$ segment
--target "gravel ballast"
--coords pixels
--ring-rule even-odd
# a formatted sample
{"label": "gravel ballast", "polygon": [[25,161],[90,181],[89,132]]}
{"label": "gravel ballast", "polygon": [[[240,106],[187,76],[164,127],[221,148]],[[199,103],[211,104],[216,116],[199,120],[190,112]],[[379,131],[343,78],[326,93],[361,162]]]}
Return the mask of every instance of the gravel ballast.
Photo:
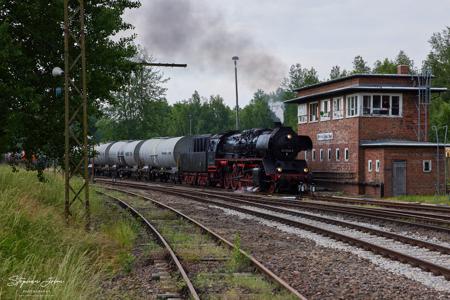
{"label": "gravel ballast", "polygon": [[[243,248],[252,254],[278,275],[310,299],[450,299],[450,293],[445,292],[446,288],[443,279],[406,265],[394,262],[336,241],[319,236],[322,243],[318,239],[314,240],[309,232],[296,232],[291,228],[279,227],[269,223],[264,224],[255,219],[241,218],[237,215],[226,214],[223,209],[213,208],[187,199],[156,192],[144,192],[140,192],[149,195],[158,200],[169,204],[203,223],[228,239],[233,240],[236,234],[240,235]],[[428,281],[424,278],[414,274],[424,273],[431,277]],[[402,273],[404,266],[413,270],[411,274]],[[354,249],[346,251],[345,247]],[[356,250],[360,251],[359,256]],[[371,256],[376,258],[371,260]]]}

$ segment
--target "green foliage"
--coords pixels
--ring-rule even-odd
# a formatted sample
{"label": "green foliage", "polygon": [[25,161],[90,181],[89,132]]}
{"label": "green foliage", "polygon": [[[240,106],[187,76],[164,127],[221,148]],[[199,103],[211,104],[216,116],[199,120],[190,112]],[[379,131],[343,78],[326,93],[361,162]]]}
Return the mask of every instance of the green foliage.
{"label": "green foliage", "polygon": [[348,76],[348,72],[345,69],[341,71],[341,70],[340,66],[336,65],[337,66],[333,66],[330,72],[330,80],[337,79],[343,77]]}
{"label": "green foliage", "polygon": [[[55,96],[55,87],[63,87],[63,79],[52,77],[51,72],[54,67],[64,65],[63,12],[63,0],[10,1],[0,0],[0,84],[2,107],[0,114],[0,152],[13,150],[17,147],[24,149],[30,154],[43,154],[50,158],[62,159],[64,151],[64,111],[63,98]],[[122,15],[126,9],[139,7],[139,1],[129,0],[120,1],[108,0],[103,1],[87,0],[85,7],[87,32],[86,37],[87,72],[89,91],[89,113],[94,116],[100,115],[100,107],[113,100],[112,94],[119,90],[128,80],[129,74],[134,66],[128,60],[136,54],[136,47],[132,44],[133,36],[113,40],[110,38],[122,30],[132,29],[131,25],[123,22]],[[79,51],[78,46],[71,43],[70,50],[73,55]],[[79,97],[74,99],[74,111],[80,101]],[[74,6],[77,1],[69,1],[72,11]],[[73,127],[75,132],[79,132],[79,124]]]}
{"label": "green foliage", "polygon": [[351,73],[354,74],[366,74],[371,72],[371,70],[367,63],[363,58],[363,57],[359,55],[355,57],[353,61],[353,69]]}
{"label": "green foliage", "polygon": [[253,98],[248,105],[243,108],[240,114],[240,125],[241,129],[260,128],[272,128],[276,119],[275,115],[271,110],[269,106],[269,102],[270,98],[264,91],[260,89],[254,94]]}
{"label": "green foliage", "polygon": [[391,60],[387,58],[386,58],[382,61],[378,60],[375,62],[374,67],[372,71],[372,73],[377,74],[396,74],[397,72],[397,66],[400,65],[405,65],[409,66],[410,72],[413,73],[417,73],[417,69],[416,71],[413,60],[408,57],[406,53],[402,50],[400,50],[398,54],[395,59],[396,60]]}
{"label": "green foliage", "polygon": [[[302,68],[301,64],[297,62],[297,64],[290,66],[289,77],[284,79],[282,85],[282,89],[284,89],[284,100],[288,100],[296,97],[295,89],[310,85],[312,85],[320,82],[316,70],[313,68],[308,69],[306,68]],[[297,132],[297,105],[293,104],[289,104],[285,106],[284,115],[284,124],[291,127]]]}
{"label": "green foliage", "polygon": [[382,61],[378,60],[374,63],[374,67],[372,71],[375,74],[396,74],[397,72],[397,64],[387,58],[386,58]]}
{"label": "green foliage", "polygon": [[234,248],[230,259],[227,264],[227,266],[230,272],[239,272],[243,271],[250,266],[250,262],[246,256],[241,253],[241,242],[239,234],[238,233],[235,237],[234,242]]}

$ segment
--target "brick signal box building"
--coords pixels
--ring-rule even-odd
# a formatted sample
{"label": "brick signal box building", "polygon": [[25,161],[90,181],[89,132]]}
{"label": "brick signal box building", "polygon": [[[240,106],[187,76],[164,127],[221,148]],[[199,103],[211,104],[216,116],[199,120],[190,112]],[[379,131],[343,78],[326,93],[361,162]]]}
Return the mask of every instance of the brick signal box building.
{"label": "brick signal box building", "polygon": [[[427,90],[421,84],[421,78],[410,75],[407,66],[398,66],[398,74],[357,74],[297,89],[297,97],[285,102],[298,104],[298,134],[309,135],[313,142],[313,150],[300,153],[300,157],[306,159],[318,185],[355,194],[365,194],[377,196],[392,196],[408,194],[435,194],[437,181],[437,151],[441,156],[439,162],[441,191],[445,188],[444,179],[444,147],[429,142],[427,133],[429,129],[427,104],[423,96]],[[446,88],[428,88],[431,94],[446,91]]]}

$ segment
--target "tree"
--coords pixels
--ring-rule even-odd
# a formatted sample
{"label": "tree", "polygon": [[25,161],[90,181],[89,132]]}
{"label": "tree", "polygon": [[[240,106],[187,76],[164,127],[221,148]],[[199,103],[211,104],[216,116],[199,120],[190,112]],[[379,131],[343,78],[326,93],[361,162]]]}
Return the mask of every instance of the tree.
{"label": "tree", "polygon": [[[428,68],[431,69],[432,73],[435,77],[432,81],[433,85],[450,89],[450,27],[448,27],[441,32],[433,34],[430,40],[431,48],[432,48],[424,64],[424,68]],[[439,126],[450,125],[450,91],[441,94],[439,98],[435,99],[431,102],[430,113],[430,121],[431,125]],[[434,139],[434,134],[429,135]],[[440,137],[442,141],[443,136]]]}
{"label": "tree", "polygon": [[[106,110],[108,118],[111,118],[115,123],[108,123],[116,126],[114,139],[137,139],[164,133],[160,130],[159,125],[168,115],[168,105],[165,99],[166,88],[162,86],[169,79],[164,79],[162,73],[152,68],[141,66],[132,72],[129,82],[120,91],[115,93],[113,104]],[[140,49],[140,53],[136,57],[135,61],[146,61],[151,62],[152,58],[148,56],[144,49]]]}
{"label": "tree", "polygon": [[332,80],[347,76],[348,74],[348,73],[345,69],[341,71],[340,66],[336,65],[337,66],[333,66],[330,72],[330,80]]}
{"label": "tree", "polygon": [[[312,67],[309,69],[301,67],[301,64],[297,63],[297,64],[290,66],[289,77],[283,80],[282,87],[285,91],[284,99],[287,100],[294,98],[296,96],[295,89],[314,84],[321,82],[318,78],[317,71]],[[292,104],[288,104],[284,111],[284,122],[286,126],[291,126],[295,130],[297,130],[297,105]]]}
{"label": "tree", "polygon": [[352,74],[365,74],[370,73],[371,70],[367,63],[362,57],[363,56],[356,56],[353,61],[353,67]]}
{"label": "tree", "polygon": [[240,121],[241,129],[260,128],[272,128],[276,119],[275,115],[271,110],[268,104],[270,98],[263,90],[259,89],[254,95],[252,99],[249,104],[242,109],[240,116]]}
{"label": "tree", "polygon": [[[50,71],[56,66],[63,66],[63,1],[57,0],[0,0],[0,90],[2,106],[0,117],[0,152],[14,150],[19,147],[25,150],[30,158],[32,153],[44,155],[51,159],[62,159],[64,151],[64,109],[63,100],[55,95],[55,87],[62,86],[62,78],[53,78]],[[113,93],[119,90],[128,79],[133,66],[129,59],[135,55],[136,49],[133,43],[134,35],[113,40],[112,37],[120,31],[133,28],[130,24],[124,22],[122,18],[124,10],[139,7],[139,1],[127,0],[120,1],[110,0],[87,0],[86,5],[86,47],[89,102],[89,113],[93,116],[100,116],[100,107],[113,101]],[[70,44],[71,50],[74,54],[78,45]]]}
{"label": "tree", "polygon": [[412,73],[417,73],[417,71],[414,65],[414,61],[408,57],[404,51],[402,50],[400,50],[395,60],[395,64],[398,65],[407,65]]}
{"label": "tree", "polygon": [[372,71],[375,74],[396,74],[397,72],[397,64],[387,58],[385,58],[382,62],[379,60],[376,61],[374,65],[374,67]]}

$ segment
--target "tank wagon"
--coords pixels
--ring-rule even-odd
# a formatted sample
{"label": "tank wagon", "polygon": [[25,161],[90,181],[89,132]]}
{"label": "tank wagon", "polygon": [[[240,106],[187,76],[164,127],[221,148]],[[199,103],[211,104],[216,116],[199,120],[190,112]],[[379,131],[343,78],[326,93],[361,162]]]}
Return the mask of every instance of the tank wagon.
{"label": "tank wagon", "polygon": [[299,151],[312,149],[311,139],[307,136],[299,136],[290,127],[280,127],[273,129],[255,129],[245,130],[241,132],[233,131],[221,134],[212,134],[166,138],[156,138],[147,140],[131,141],[121,141],[103,144],[96,147],[96,157],[91,163],[95,168],[96,174],[109,176],[132,177],[142,180],[156,180],[178,182],[193,185],[222,187],[228,189],[251,188],[257,190],[271,192],[291,190],[297,189],[301,184],[306,191],[312,180],[306,161],[297,158]]}

